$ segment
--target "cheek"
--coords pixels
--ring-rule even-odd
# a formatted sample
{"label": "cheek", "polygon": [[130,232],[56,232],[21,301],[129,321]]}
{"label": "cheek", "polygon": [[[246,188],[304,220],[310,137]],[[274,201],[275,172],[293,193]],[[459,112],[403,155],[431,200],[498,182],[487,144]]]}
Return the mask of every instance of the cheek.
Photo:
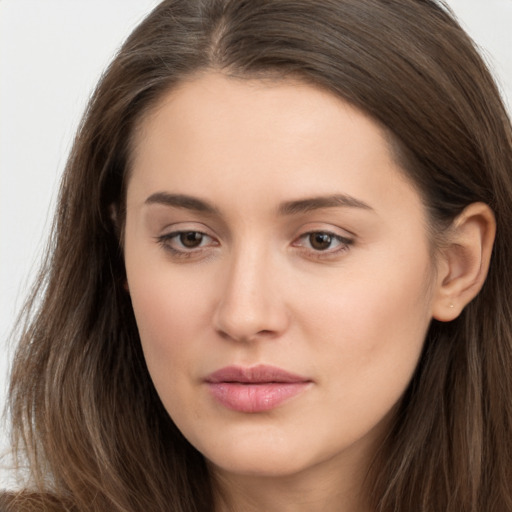
{"label": "cheek", "polygon": [[[430,309],[431,295],[428,284],[431,272],[427,261],[412,267],[398,271],[386,266],[369,266],[370,271],[349,274],[341,272],[330,281],[327,288],[323,282],[321,287],[316,286],[316,282],[301,283],[303,302],[301,309],[302,313],[296,318],[310,319],[309,329],[311,337],[320,330],[331,333],[328,338],[345,340],[347,349],[377,348],[383,344],[417,339],[423,332],[430,319]],[[304,323],[303,328],[308,330],[308,325]]]}
{"label": "cheek", "polygon": [[310,349],[316,354],[313,358],[323,368],[322,379],[330,391],[332,400],[340,404],[360,419],[353,424],[372,424],[385,414],[397,402],[409,383],[419,359],[430,320],[430,294],[428,285],[431,274],[429,261],[424,259],[407,269],[399,266],[394,272],[390,266],[374,266],[372,273],[345,275],[342,282],[332,283],[331,293],[327,294],[310,289],[302,316],[310,319],[310,323],[301,325],[311,343]]}
{"label": "cheek", "polygon": [[187,427],[189,421],[202,423],[203,412],[196,400],[194,383],[198,380],[197,366],[191,363],[200,360],[205,350],[204,343],[207,314],[207,301],[205,301],[205,289],[182,282],[181,276],[169,275],[162,268],[161,272],[139,272],[129,281],[133,307],[147,367],[156,390],[166,410],[180,429],[184,428],[188,432],[193,429]]}
{"label": "cheek", "polygon": [[169,268],[155,266],[150,269],[136,268],[132,274],[127,270],[131,298],[142,346],[149,371],[158,390],[163,382],[168,387],[171,381],[177,381],[177,376],[188,372],[187,362],[197,357],[198,341],[203,338],[208,325],[208,308],[207,293],[204,286],[195,286],[180,274],[169,272]]}

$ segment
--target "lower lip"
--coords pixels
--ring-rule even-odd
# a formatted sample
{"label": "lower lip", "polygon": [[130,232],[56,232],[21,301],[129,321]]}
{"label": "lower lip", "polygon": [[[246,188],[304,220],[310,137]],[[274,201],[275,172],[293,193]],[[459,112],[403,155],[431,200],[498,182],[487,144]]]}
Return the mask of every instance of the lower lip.
{"label": "lower lip", "polygon": [[220,403],[227,408],[235,411],[249,413],[257,413],[271,410],[277,407],[289,399],[299,394],[309,386],[310,382],[276,383],[247,383],[220,382],[218,383],[207,383],[210,391],[214,398]]}

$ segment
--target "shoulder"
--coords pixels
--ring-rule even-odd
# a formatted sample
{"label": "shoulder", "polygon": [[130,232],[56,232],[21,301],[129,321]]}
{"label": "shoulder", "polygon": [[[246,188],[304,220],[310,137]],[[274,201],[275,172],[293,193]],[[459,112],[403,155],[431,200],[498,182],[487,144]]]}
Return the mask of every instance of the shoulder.
{"label": "shoulder", "polygon": [[71,512],[72,510],[64,505],[63,503],[51,495],[26,491],[11,492],[7,491],[0,491],[0,512]]}

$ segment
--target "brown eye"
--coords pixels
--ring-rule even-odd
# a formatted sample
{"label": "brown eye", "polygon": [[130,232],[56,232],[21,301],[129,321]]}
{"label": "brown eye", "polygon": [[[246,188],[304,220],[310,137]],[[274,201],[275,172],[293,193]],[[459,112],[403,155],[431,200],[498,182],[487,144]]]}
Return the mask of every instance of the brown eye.
{"label": "brown eye", "polygon": [[319,232],[309,233],[309,240],[310,246],[314,249],[319,251],[323,251],[329,249],[333,242],[333,238],[334,238],[331,234],[327,233]]}
{"label": "brown eye", "polygon": [[203,241],[204,234],[196,231],[191,231],[189,232],[183,232],[179,234],[179,240],[182,245],[186,248],[196,248],[200,246]]}
{"label": "brown eye", "polygon": [[303,249],[306,257],[327,258],[334,258],[348,250],[353,243],[353,239],[347,238],[329,231],[311,231],[304,234],[294,241],[292,245]]}
{"label": "brown eye", "polygon": [[196,260],[201,258],[206,253],[210,254],[211,250],[219,246],[219,242],[217,240],[203,232],[190,230],[191,231],[177,231],[162,235],[156,238],[157,243],[174,258],[192,258]]}

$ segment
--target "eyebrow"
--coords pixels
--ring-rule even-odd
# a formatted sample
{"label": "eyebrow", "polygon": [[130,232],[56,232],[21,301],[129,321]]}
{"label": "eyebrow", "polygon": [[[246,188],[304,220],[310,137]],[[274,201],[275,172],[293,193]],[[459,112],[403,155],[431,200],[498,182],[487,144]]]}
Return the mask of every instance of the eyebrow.
{"label": "eyebrow", "polygon": [[[336,195],[320,196],[289,201],[282,203],[278,208],[279,215],[288,216],[313,211],[318,209],[340,207],[358,208],[373,211],[373,208],[364,202],[351,196],[343,194],[334,194]],[[207,201],[191,196],[183,194],[174,194],[166,192],[156,192],[146,199],[145,204],[160,204],[171,207],[180,208],[213,215],[220,215],[219,209]]]}
{"label": "eyebrow", "polygon": [[146,199],[145,204],[149,205],[152,204],[160,204],[172,207],[181,208],[209,214],[219,214],[219,210],[214,206],[208,202],[189,195],[177,194],[173,194],[165,192],[158,192],[151,195]]}
{"label": "eyebrow", "polygon": [[373,211],[373,208],[364,202],[351,196],[343,194],[334,194],[336,195],[322,196],[284,202],[278,210],[281,215],[292,215],[301,213],[305,213],[319,209],[327,208],[340,207],[360,208],[361,209]]}

